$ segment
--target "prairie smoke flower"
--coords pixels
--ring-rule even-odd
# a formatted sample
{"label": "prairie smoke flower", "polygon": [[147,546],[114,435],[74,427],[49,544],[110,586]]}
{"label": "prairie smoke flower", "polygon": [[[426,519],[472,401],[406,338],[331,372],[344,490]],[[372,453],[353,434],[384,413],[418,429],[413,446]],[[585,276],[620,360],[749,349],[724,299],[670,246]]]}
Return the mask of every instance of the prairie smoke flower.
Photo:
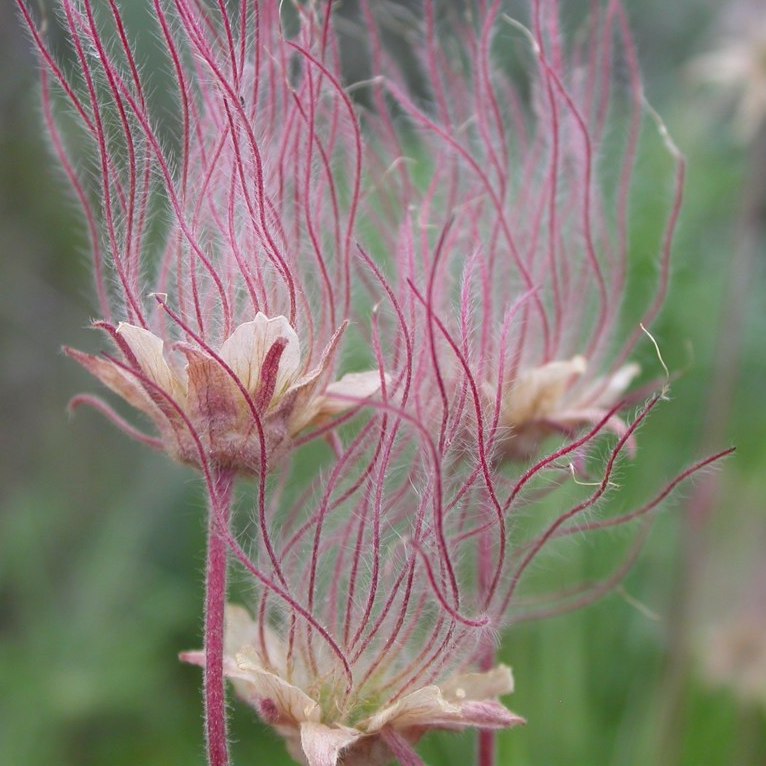
{"label": "prairie smoke flower", "polygon": [[621,367],[606,381],[595,379],[586,391],[577,385],[588,369],[585,357],[575,356],[571,360],[551,362],[538,367],[520,371],[516,379],[511,382],[501,396],[499,426],[507,429],[505,436],[501,437],[500,450],[504,457],[517,460],[528,460],[537,454],[544,439],[551,434],[574,435],[581,427],[594,426],[607,417],[604,427],[621,436],[626,430],[625,422],[618,416],[610,414],[611,409],[617,405],[631,382],[641,372],[637,364],[628,364]]}
{"label": "prairie smoke flower", "polygon": [[[259,626],[242,607],[229,605],[227,609],[225,671],[242,699],[255,708],[261,718],[281,735],[294,759],[309,766],[336,766],[340,761],[346,766],[381,766],[404,753],[427,732],[436,729],[459,730],[469,727],[480,729],[500,729],[522,724],[523,720],[506,709],[496,698],[514,691],[510,668],[501,665],[488,672],[459,674],[439,684],[429,684],[397,696],[390,692],[378,692],[372,684],[362,696],[345,694],[342,687],[328,684],[321,672],[312,674],[305,668],[289,667],[287,646],[267,627]],[[193,664],[204,665],[204,652],[187,652],[181,658]],[[379,687],[385,688],[386,676],[375,679]]]}
{"label": "prairie smoke flower", "polygon": [[120,362],[67,349],[68,353],[103,383],[152,420],[161,435],[163,448],[178,461],[199,466],[206,457],[220,468],[256,475],[261,468],[262,456],[278,457],[300,432],[354,406],[353,402],[374,394],[380,389],[380,372],[351,373],[328,385],[326,379],[341,333],[334,335],[315,368],[306,370],[298,336],[284,316],[270,318],[259,312],[252,321],[239,325],[216,352],[180,342],[174,345],[187,360],[184,368],[164,356],[164,342],[148,330],[122,322],[111,332],[126,360]]}
{"label": "prairie smoke flower", "polygon": [[[626,289],[632,180],[645,115],[656,117],[644,102],[636,54],[621,7],[616,3],[594,10],[579,44],[565,43],[556,3],[531,2],[524,24],[503,16],[501,3],[488,3],[482,12],[462,16],[432,1],[425,2],[418,56],[428,105],[412,97],[407,78],[379,41],[375,44],[376,120],[368,120],[377,151],[371,163],[380,173],[381,199],[376,213],[387,221],[387,250],[397,253],[403,305],[419,300],[430,314],[425,325],[435,347],[459,349],[462,361],[443,362],[443,379],[460,387],[468,370],[485,398],[485,411],[495,410],[487,425],[495,455],[522,461],[539,455],[547,435],[579,433],[608,415],[606,428],[623,434],[626,391],[641,370],[628,360],[641,336],[640,321],[649,326],[662,306],[667,288],[670,254],[684,176],[683,160],[669,139],[665,143],[678,167],[671,212],[658,258],[659,282],[629,338],[619,338],[617,330]],[[366,4],[368,25],[375,35],[374,18],[385,17],[387,4]],[[402,119],[392,117],[391,100],[418,132],[401,128]],[[528,64],[521,77],[507,61],[511,57]],[[603,148],[616,134],[623,136],[622,146]],[[613,73],[618,69],[628,75],[619,84]]]}
{"label": "prairie smoke flower", "polygon": [[[123,359],[99,358],[68,350],[84,367],[153,421],[161,438],[144,437],[99,399],[79,396],[73,404],[91,404],[142,441],[165,448],[174,458],[200,466],[205,461],[244,473],[258,473],[262,462],[277,460],[297,433],[353,405],[330,399],[334,387],[361,400],[375,391],[379,372],[335,381],[336,353],[351,312],[350,262],[360,189],[361,147],[357,119],[336,74],[338,51],[327,35],[326,21],[312,9],[297,8],[300,26],[295,38],[284,38],[277,4],[244,5],[235,19],[221,6],[218,21],[188,0],[154,4],[155,17],[176,81],[167,90],[177,101],[171,120],[157,124],[153,103],[116,2],[97,10],[91,1],[60,0],[59,7],[78,67],[69,72],[54,58],[26,6],[18,1],[43,59],[43,105],[54,148],[85,212],[101,318],[96,324],[110,334]],[[56,105],[62,97],[75,119],[75,137],[68,121],[58,122]],[[175,140],[162,127],[174,120]],[[232,29],[240,24],[237,45]]]}
{"label": "prairie smoke flower", "polygon": [[158,104],[117,1],[55,0],[71,57],[56,57],[27,2],[16,1],[42,61],[43,110],[53,148],[84,212],[101,319],[95,324],[109,334],[122,356],[95,357],[70,349],[67,353],[155,424],[160,438],[144,434],[94,396],[79,396],[72,403],[93,405],[132,436],[202,470],[210,500],[205,623],[205,691],[208,755],[211,766],[228,764],[223,671],[223,617],[226,594],[227,548],[236,474],[256,475],[263,528],[267,472],[276,469],[297,435],[369,397],[386,378],[380,371],[337,379],[335,369],[340,341],[351,314],[351,261],[361,184],[361,140],[356,115],[339,79],[339,51],[322,6],[294,6],[295,33],[288,39],[282,28],[279,2],[241,3],[235,12],[223,1],[212,7],[194,0],[153,0],[154,36],[161,40],[170,77]]}

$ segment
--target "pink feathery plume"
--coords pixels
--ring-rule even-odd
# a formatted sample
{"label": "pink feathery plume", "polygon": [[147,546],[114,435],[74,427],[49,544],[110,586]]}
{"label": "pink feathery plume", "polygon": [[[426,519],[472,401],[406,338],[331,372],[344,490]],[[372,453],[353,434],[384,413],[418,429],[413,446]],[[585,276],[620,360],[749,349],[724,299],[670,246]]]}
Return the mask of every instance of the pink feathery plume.
{"label": "pink feathery plume", "polygon": [[[547,436],[573,434],[594,424],[619,401],[636,402],[640,397],[624,395],[641,369],[628,359],[661,308],[667,292],[672,245],[684,182],[684,161],[651,108],[645,103],[636,53],[621,4],[596,2],[575,35],[563,35],[558,2],[529,2],[526,19],[511,19],[500,1],[469,3],[469,12],[426,0],[421,18],[407,20],[421,35],[413,46],[421,77],[413,78],[383,46],[379,30],[395,16],[391,5],[364,3],[365,25],[372,37],[374,110],[366,121],[372,149],[370,165],[384,191],[375,211],[389,235],[384,247],[395,256],[397,279],[419,283],[428,306],[444,321],[455,343],[464,351],[488,410],[494,409],[489,439],[495,458],[522,461],[535,457]],[[640,135],[658,127],[675,168],[664,235],[657,254],[657,284],[644,309],[626,319],[635,328],[627,339],[619,336],[627,287],[630,208]],[[626,427],[618,409],[607,428],[620,435]],[[403,288],[400,299],[412,307],[414,298]],[[456,364],[443,375],[461,374]]]}
{"label": "pink feathery plume", "polygon": [[[42,63],[43,109],[53,148],[83,210],[91,251],[101,328],[117,350],[95,357],[70,348],[66,352],[152,423],[158,435],[144,434],[96,396],[78,396],[72,406],[92,405],[131,436],[201,470],[210,498],[205,639],[205,698],[209,762],[215,766],[228,763],[222,660],[227,544],[234,476],[253,475],[259,482],[258,516],[265,546],[276,561],[266,530],[265,506],[266,478],[300,437],[303,441],[327,422],[380,389],[380,372],[355,373],[335,381],[336,362],[351,308],[351,262],[355,252],[354,232],[360,195],[362,147],[357,117],[340,81],[338,49],[328,7],[294,7],[293,33],[285,34],[278,2],[203,3],[198,0],[151,0],[152,32],[161,42],[169,75],[160,95],[154,90],[155,76],[143,64],[117,1],[57,0],[55,6],[69,49],[62,55],[48,44],[48,17],[39,20],[24,0],[17,3]],[[357,403],[332,397],[352,393]]]}

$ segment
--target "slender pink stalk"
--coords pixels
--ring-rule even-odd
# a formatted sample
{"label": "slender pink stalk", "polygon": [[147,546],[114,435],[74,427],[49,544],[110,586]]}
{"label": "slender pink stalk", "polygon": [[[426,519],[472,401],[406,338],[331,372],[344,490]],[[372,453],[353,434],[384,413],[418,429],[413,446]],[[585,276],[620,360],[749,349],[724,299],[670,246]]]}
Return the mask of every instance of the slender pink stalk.
{"label": "slender pink stalk", "polygon": [[497,751],[496,732],[483,730],[478,733],[478,743],[477,766],[494,766],[497,762]]}
{"label": "slender pink stalk", "polygon": [[205,725],[208,759],[210,766],[227,766],[229,762],[225,682],[223,670],[224,650],[224,612],[227,590],[227,564],[228,550],[226,530],[230,522],[234,475],[230,472],[217,471],[214,475],[214,485],[209,488],[208,539],[205,586],[205,615],[204,648],[205,654],[204,677]]}

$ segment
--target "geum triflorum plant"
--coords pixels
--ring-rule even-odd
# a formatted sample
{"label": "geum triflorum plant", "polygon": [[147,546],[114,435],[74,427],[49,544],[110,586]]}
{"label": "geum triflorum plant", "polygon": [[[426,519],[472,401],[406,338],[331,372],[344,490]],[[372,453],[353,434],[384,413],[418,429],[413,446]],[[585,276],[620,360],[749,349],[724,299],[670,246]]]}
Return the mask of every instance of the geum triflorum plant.
{"label": "geum triflorum plant", "polygon": [[[616,333],[627,268],[628,203],[643,107],[637,66],[620,5],[612,1],[589,22],[586,44],[569,51],[561,40],[556,2],[531,2],[526,27],[501,16],[502,4],[478,2],[467,17],[451,13],[452,4],[425,2],[418,44],[430,105],[420,107],[376,31],[382,4],[361,3],[374,77],[364,134],[340,72],[340,49],[328,3],[152,1],[156,30],[167,52],[175,110],[163,124],[116,0],[59,0],[56,4],[70,47],[67,64],[53,55],[29,7],[17,0],[43,62],[43,105],[52,145],[81,205],[89,234],[102,328],[116,350],[94,356],[68,348],[67,353],[147,419],[156,433],[145,434],[100,399],[86,394],[72,403],[92,405],[133,437],[201,471],[210,498],[204,647],[182,657],[204,668],[206,738],[210,766],[228,764],[224,676],[282,737],[294,759],[311,765],[421,763],[414,747],[429,729],[480,729],[480,766],[494,764],[493,732],[522,722],[498,700],[513,689],[510,669],[494,663],[497,633],[515,621],[586,604],[620,581],[644,539],[642,534],[616,571],[535,608],[518,599],[536,560],[553,542],[648,517],[676,484],[711,460],[683,472],[642,508],[617,516],[597,515],[618,462],[661,393],[631,416],[623,396],[639,369],[628,361],[641,330],[622,344]],[[615,111],[628,125],[612,206],[600,191],[597,158]],[[338,374],[349,322],[368,329],[372,370]],[[664,300],[682,173],[660,255],[660,285],[643,320],[649,325]],[[254,581],[252,608],[225,606],[229,557]],[[550,515],[529,512],[541,492],[568,482],[579,495]],[[624,115],[613,104],[614,33],[630,76]],[[314,470],[296,469],[292,453],[320,437],[328,442],[324,462]],[[508,45],[523,53],[528,99],[522,98],[502,55]],[[255,481],[255,508],[234,515],[236,479]],[[595,477],[592,446],[604,436],[608,457]],[[419,135],[396,123],[402,113]]]}

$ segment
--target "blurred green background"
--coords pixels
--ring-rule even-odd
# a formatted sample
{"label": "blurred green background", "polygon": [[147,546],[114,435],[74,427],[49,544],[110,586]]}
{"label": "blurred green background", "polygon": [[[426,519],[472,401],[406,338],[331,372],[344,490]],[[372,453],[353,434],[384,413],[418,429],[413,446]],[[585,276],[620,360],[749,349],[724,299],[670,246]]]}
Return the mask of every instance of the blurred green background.
{"label": "blurred green background", "polygon": [[[736,444],[739,452],[714,474],[687,486],[659,517],[643,555],[622,589],[586,611],[519,627],[507,636],[501,655],[514,667],[518,688],[509,705],[530,723],[501,737],[501,763],[516,766],[762,766],[766,761],[766,357],[764,346],[766,163],[764,134],[745,141],[735,134],[725,95],[689,81],[688,60],[717,44],[715,8],[708,0],[650,1],[630,4],[649,96],[690,161],[686,200],[677,246],[671,295],[654,331],[670,369],[682,372],[666,402],[641,435],[639,460],[623,479],[626,506],[705,453]],[[15,17],[12,1],[0,5],[0,603],[0,764],[11,766],[186,765],[203,764],[199,670],[177,663],[176,652],[200,645],[204,503],[194,474],[130,442],[94,413],[82,412],[72,422],[65,413],[68,399],[96,384],[59,352],[62,344],[94,349],[98,341],[86,327],[94,305],[81,226],[43,138],[31,48]],[[668,160],[649,155],[637,181],[642,201],[634,216],[635,273],[652,276],[641,237],[656,238],[656,213],[668,196]],[[232,705],[235,764],[288,764],[281,743],[241,705]],[[472,738],[438,735],[424,743],[423,752],[431,766],[470,764]],[[568,566],[588,575],[609,553],[610,539],[580,545]],[[652,348],[644,343],[638,361],[657,367]]]}

